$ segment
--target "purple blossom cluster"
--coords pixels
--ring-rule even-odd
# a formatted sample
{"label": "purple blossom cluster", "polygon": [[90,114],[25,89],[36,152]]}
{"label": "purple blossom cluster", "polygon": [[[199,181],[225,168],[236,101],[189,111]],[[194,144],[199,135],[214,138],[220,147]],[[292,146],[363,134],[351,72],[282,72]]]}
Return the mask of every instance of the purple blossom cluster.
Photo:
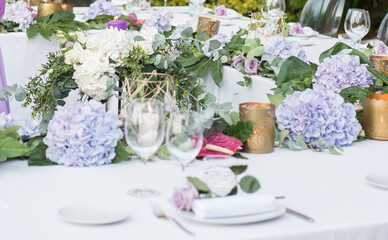
{"label": "purple blossom cluster", "polygon": [[34,20],[32,11],[29,9],[27,3],[21,0],[11,4],[7,4],[4,15],[3,21],[11,21],[16,23],[19,24],[19,28],[21,31],[25,31],[31,24],[34,24]]}
{"label": "purple blossom cluster", "polygon": [[42,134],[43,134],[43,132],[40,128],[39,126],[40,122],[30,117],[22,117],[14,116],[10,114],[2,113],[0,113],[0,126],[4,127],[5,128],[12,126],[20,126],[20,127],[17,131],[19,135],[20,135],[22,139],[26,139],[38,136]]}
{"label": "purple blossom cluster", "polygon": [[285,38],[281,36],[273,36],[269,38],[268,39],[264,47],[265,47],[265,52],[263,56],[262,55],[262,60],[271,61],[275,58],[278,57],[282,59],[282,61],[284,61],[288,58],[292,56],[294,56],[302,60],[303,61],[307,61],[307,57],[304,49],[295,41],[290,41]]}
{"label": "purple blossom cluster", "polygon": [[120,10],[114,6],[114,4],[105,0],[97,0],[90,5],[90,7],[87,12],[83,19],[86,21],[90,19],[94,19],[96,17],[100,15],[107,15],[116,16],[120,16],[121,14]]}
{"label": "purple blossom cluster", "polygon": [[199,198],[199,193],[197,189],[189,182],[187,182],[187,187],[181,188],[176,188],[173,194],[172,200],[172,204],[178,209],[182,211],[191,211],[192,207],[192,204],[194,200]]}
{"label": "purple blossom cluster", "polygon": [[151,14],[149,18],[147,18],[143,26],[143,27],[147,28],[148,27],[156,27],[159,32],[170,31],[172,27],[171,26],[171,20],[173,19],[173,15],[172,12],[163,10],[154,10],[152,14]]}
{"label": "purple blossom cluster", "polygon": [[349,145],[356,140],[358,135],[361,130],[361,126],[356,118],[356,112],[354,106],[349,103],[344,103],[344,99],[338,94],[324,88],[318,88],[312,89],[308,89],[302,92],[296,91],[291,95],[287,96],[283,103],[276,109],[276,118],[279,129],[282,130],[286,129],[290,132],[289,137],[291,140],[296,141],[297,136],[304,136],[304,141],[309,144],[318,141],[324,140],[325,144],[321,147],[340,146],[345,146]]}
{"label": "purple blossom cluster", "polygon": [[314,86],[319,86],[324,87],[338,93],[342,90],[349,87],[355,86],[367,87],[374,82],[374,78],[370,72],[366,68],[366,64],[361,64],[359,57],[354,55],[350,55],[343,51],[337,54],[330,57],[325,58],[323,62],[319,65],[315,75],[315,81]]}
{"label": "purple blossom cluster", "polygon": [[46,151],[46,157],[52,161],[65,166],[75,166],[79,167],[96,166],[110,163],[115,156],[115,148],[119,139],[123,138],[123,134],[120,128],[121,123],[114,114],[110,112],[106,112],[103,104],[94,100],[85,103],[77,102],[69,108],[59,107],[55,113],[52,120],[49,122],[47,135],[44,139],[44,142],[48,147]]}
{"label": "purple blossom cluster", "polygon": [[[224,34],[220,33],[216,35],[215,35],[206,41],[202,49],[205,55],[210,58],[213,58],[219,50],[223,49],[226,44],[228,40],[227,36]],[[210,47],[210,43],[215,40],[219,42],[220,42],[220,46],[216,49],[211,49]]]}
{"label": "purple blossom cluster", "polygon": [[184,24],[182,24],[176,27],[176,28],[169,38],[173,39],[171,41],[172,45],[177,46],[182,44],[183,43],[190,42],[192,41],[188,39],[185,41],[183,41],[181,34],[183,31],[190,27],[190,23],[189,21]]}
{"label": "purple blossom cluster", "polygon": [[258,59],[254,58],[255,59],[250,60],[242,55],[237,55],[233,57],[231,66],[234,68],[238,68],[238,66],[240,63],[244,63],[244,69],[247,74],[252,75],[257,75],[257,73],[261,63]]}

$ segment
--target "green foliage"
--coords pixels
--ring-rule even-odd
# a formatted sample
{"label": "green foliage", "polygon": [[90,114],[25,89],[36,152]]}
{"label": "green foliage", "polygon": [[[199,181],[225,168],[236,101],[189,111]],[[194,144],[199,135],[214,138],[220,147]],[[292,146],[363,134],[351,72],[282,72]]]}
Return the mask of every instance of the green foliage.
{"label": "green foliage", "polygon": [[13,126],[6,128],[0,127],[0,162],[6,161],[7,159],[25,156],[31,151],[31,148],[26,145],[21,141],[20,142],[20,137],[17,131],[20,127],[18,126]]}
{"label": "green foliage", "polygon": [[47,159],[45,154],[47,149],[47,146],[42,142],[44,141],[40,141],[38,145],[33,149],[29,155],[28,164],[30,166],[44,166],[55,165],[57,164],[53,162],[48,159]]}
{"label": "green foliage", "polygon": [[11,21],[1,21],[0,24],[0,33],[17,32],[21,32],[21,30],[19,30],[19,24]]}
{"label": "green foliage", "polygon": [[122,141],[118,141],[117,144],[117,146],[115,148],[115,157],[112,161],[112,163],[118,163],[129,159],[129,157],[131,154],[131,153],[127,151],[127,150],[121,142]]}
{"label": "green foliage", "polygon": [[248,175],[249,176],[245,176],[241,179],[239,184],[241,188],[244,192],[251,193],[255,192],[256,191],[260,188],[260,184],[258,180],[252,176]]}
{"label": "green foliage", "polygon": [[248,166],[246,165],[233,165],[235,166],[231,166],[230,168],[236,176],[237,175],[241,174],[246,171]]}
{"label": "green foliage", "polygon": [[226,135],[234,137],[238,139],[243,143],[252,135],[254,126],[256,124],[250,121],[239,121],[238,123],[227,128],[224,132]]}
{"label": "green foliage", "polygon": [[359,56],[360,60],[361,63],[365,63],[366,64],[371,65],[371,63],[370,59],[366,55],[355,49],[353,49],[349,46],[346,44],[341,42],[337,42],[333,47],[325,51],[320,55],[319,60],[321,62],[327,57],[338,54],[340,52],[345,49],[351,49],[350,55],[354,55]]}
{"label": "green foliage", "polygon": [[50,40],[50,38],[55,32],[59,30],[64,32],[82,30],[89,28],[87,24],[75,20],[75,14],[65,11],[61,11],[48,16],[36,18],[36,24],[32,24],[27,30],[27,34],[28,38],[32,38],[39,33],[44,39]]}
{"label": "green foliage", "polygon": [[210,190],[206,184],[204,182],[199,179],[195,177],[189,177],[187,178],[189,182],[193,184],[196,189],[201,193],[209,193],[210,191]]}

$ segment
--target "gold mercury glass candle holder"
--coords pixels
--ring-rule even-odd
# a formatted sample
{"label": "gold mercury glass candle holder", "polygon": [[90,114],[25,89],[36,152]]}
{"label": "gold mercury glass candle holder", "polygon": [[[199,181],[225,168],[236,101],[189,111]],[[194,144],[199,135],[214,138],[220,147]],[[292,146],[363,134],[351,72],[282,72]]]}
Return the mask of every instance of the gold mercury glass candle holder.
{"label": "gold mercury glass candle holder", "polygon": [[249,138],[244,144],[243,151],[249,153],[269,153],[274,151],[275,131],[275,105],[269,103],[249,102],[239,104],[239,116],[241,121],[251,121],[255,123],[252,134]]}
{"label": "gold mercury glass candle holder", "polygon": [[364,104],[363,121],[362,125],[366,136],[378,140],[388,140],[388,94],[374,94],[366,97]]}
{"label": "gold mercury glass candle holder", "polygon": [[73,13],[73,6],[70,4],[66,3],[62,3],[61,6],[61,7],[63,11],[67,11],[71,13]]}
{"label": "gold mercury glass candle holder", "polygon": [[60,3],[54,2],[40,2],[38,8],[38,16],[45,17],[43,16],[47,16],[57,12],[62,11],[62,8]]}
{"label": "gold mercury glass candle holder", "polygon": [[197,29],[197,33],[207,32],[206,33],[206,35],[210,37],[211,37],[218,34],[220,25],[220,20],[215,19],[207,17],[199,17],[198,22]]}
{"label": "gold mercury glass candle holder", "polygon": [[376,69],[378,71],[383,72],[388,75],[388,56],[383,56],[373,55],[369,57],[372,63],[374,69]]}

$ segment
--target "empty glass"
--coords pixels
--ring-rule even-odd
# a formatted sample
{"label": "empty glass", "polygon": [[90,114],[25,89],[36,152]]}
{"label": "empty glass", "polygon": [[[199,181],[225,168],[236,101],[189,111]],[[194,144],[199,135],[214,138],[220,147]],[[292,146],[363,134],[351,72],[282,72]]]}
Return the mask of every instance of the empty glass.
{"label": "empty glass", "polygon": [[178,160],[181,164],[183,171],[187,165],[197,156],[202,147],[203,139],[203,129],[201,123],[194,117],[189,113],[183,114],[177,111],[171,113],[168,125],[166,136],[166,145],[169,151],[177,161]]}
{"label": "empty glass", "polygon": [[382,41],[387,45],[388,45],[388,13],[387,13],[384,18],[380,25],[377,36],[377,40],[378,39]]}
{"label": "empty glass", "polygon": [[352,8],[348,10],[345,21],[345,31],[349,37],[353,42],[353,46],[356,46],[357,43],[360,43],[361,39],[369,32],[370,26],[370,19],[369,12],[365,10],[361,9]]}
{"label": "empty glass", "polygon": [[[126,141],[132,149],[140,158],[144,163],[156,152],[164,140],[165,132],[165,108],[163,103],[160,100],[144,98],[146,99],[135,99],[129,103],[125,113],[125,122],[124,126]],[[149,197],[159,195],[159,192],[152,189],[142,188],[128,190],[128,195],[139,197]]]}
{"label": "empty glass", "polygon": [[262,0],[261,10],[263,18],[267,21],[268,26],[268,30],[269,30],[271,35],[276,29],[277,31],[277,23],[284,13],[285,11],[285,0]]}

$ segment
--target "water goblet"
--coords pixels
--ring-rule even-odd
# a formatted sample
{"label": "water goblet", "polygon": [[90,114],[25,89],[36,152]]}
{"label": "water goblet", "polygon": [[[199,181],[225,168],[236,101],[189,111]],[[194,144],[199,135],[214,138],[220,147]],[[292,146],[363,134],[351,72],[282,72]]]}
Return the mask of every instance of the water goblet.
{"label": "water goblet", "polygon": [[268,25],[268,31],[271,36],[273,34],[272,33],[276,31],[277,27],[277,23],[284,13],[285,11],[285,0],[262,0],[261,11],[264,19],[267,21]]}
{"label": "water goblet", "polygon": [[344,26],[345,30],[345,31],[349,37],[353,42],[353,46],[356,46],[361,40],[369,31],[370,27],[370,19],[369,12],[363,9],[352,8],[348,10],[346,17]]}

